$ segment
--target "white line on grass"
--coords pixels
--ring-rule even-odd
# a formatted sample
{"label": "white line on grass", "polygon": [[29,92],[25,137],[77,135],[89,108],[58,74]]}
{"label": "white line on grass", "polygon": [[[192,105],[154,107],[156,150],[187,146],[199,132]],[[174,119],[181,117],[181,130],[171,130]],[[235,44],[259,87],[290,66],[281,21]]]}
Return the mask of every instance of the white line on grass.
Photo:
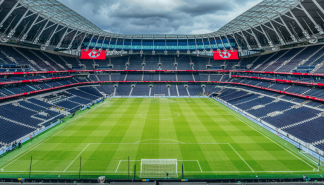
{"label": "white line on grass", "polygon": [[179,161],[196,161],[199,167],[201,172],[203,172],[199,162],[198,160],[176,160]]}
{"label": "white line on grass", "polygon": [[[254,173],[289,173],[300,172],[298,173],[305,172],[315,172],[313,171],[254,171]],[[204,171],[204,173],[251,173],[251,171]],[[82,171],[82,173],[101,173],[99,174],[108,173],[115,173],[115,171]],[[64,171],[32,171],[34,173],[51,173],[55,172],[57,173],[61,173]],[[6,172],[0,172],[1,173],[26,173],[31,171],[4,171]],[[184,171],[187,173],[200,173],[200,171]],[[76,173],[80,171],[78,171],[67,171],[70,173]],[[120,173],[129,173],[127,172],[117,172]]]}
{"label": "white line on grass", "polygon": [[133,144],[135,144],[146,141],[157,140],[162,140],[173,141],[178,142],[184,144],[186,143],[176,140],[170,139],[164,139],[158,138],[160,139],[149,139],[138,141]]}
{"label": "white line on grass", "polygon": [[311,161],[317,165],[318,165],[318,162],[315,161],[307,156],[303,153],[299,151],[299,153]]}
{"label": "white line on grass", "polygon": [[121,161],[122,160],[120,160],[118,165],[115,171],[115,173],[116,173],[120,165]]}
{"label": "white line on grass", "polygon": [[117,172],[121,162],[124,161],[142,161],[140,160],[120,160],[118,165],[115,171],[115,174]]}
{"label": "white line on grass", "polygon": [[[280,147],[285,150],[289,153],[296,157],[296,158],[300,160],[306,164],[314,169],[314,166],[313,166],[299,157],[297,156],[287,149],[283,147],[283,146],[269,138],[269,137],[259,131],[255,128],[250,125],[241,119],[237,116],[223,108],[223,106],[220,106],[215,103],[216,102],[220,104],[217,100],[212,101],[214,100],[209,99],[210,101],[219,107],[220,107],[224,110],[229,113],[233,116],[235,117],[243,123],[244,123],[251,128],[257,132],[262,135],[266,138],[274,143]],[[222,103],[221,105],[223,105]]]}
{"label": "white line on grass", "polygon": [[[138,114],[117,114],[113,113],[109,114],[103,114],[93,113],[89,115],[113,115],[111,116],[117,115],[115,116],[119,115],[117,116],[122,115],[140,115]],[[205,115],[209,116],[216,115],[214,116],[218,115],[216,116],[223,115],[232,115],[230,114],[194,114],[196,115]],[[178,112],[179,115],[192,116],[193,114],[179,114]],[[169,114],[148,114],[151,115],[171,115]],[[147,112],[146,110],[145,112]],[[170,112],[172,112],[171,110]]]}
{"label": "white line on grass", "polygon": [[45,140],[34,147],[22,154],[18,154],[18,155],[14,157],[15,159],[3,167],[1,168],[3,169],[14,162],[22,157],[31,151],[39,146],[53,137],[62,131],[75,123],[76,121],[85,116],[92,111],[96,109],[100,106],[108,102],[109,101],[106,101],[96,107],[92,109],[88,112],[87,112],[81,116],[77,117],[73,122],[67,125],[60,130],[56,133],[47,139],[45,139]]}
{"label": "white line on grass", "polygon": [[197,159],[197,162],[201,171],[202,172],[203,172],[199,162]]}
{"label": "white line on grass", "polygon": [[72,164],[84,151],[90,144],[90,142],[79,154],[67,167],[63,172],[65,172]]}
{"label": "white line on grass", "polygon": [[207,145],[212,144],[216,145],[217,144],[217,145],[221,144],[225,144],[227,145],[228,143],[88,143],[91,144],[183,144],[181,145],[192,144]]}
{"label": "white line on grass", "polygon": [[187,98],[190,103],[192,101],[188,98]]}
{"label": "white line on grass", "polygon": [[153,100],[151,99],[149,99],[142,102],[142,103]]}
{"label": "white line on grass", "polygon": [[229,142],[228,144],[233,150],[241,159],[252,171],[253,173],[254,171],[251,167],[243,158],[232,146]]}

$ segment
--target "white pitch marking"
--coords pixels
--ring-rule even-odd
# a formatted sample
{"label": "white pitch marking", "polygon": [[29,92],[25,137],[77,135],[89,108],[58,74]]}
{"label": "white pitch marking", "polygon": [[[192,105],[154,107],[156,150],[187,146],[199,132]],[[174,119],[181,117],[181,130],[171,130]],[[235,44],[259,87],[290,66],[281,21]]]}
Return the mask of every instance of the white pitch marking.
{"label": "white pitch marking", "polygon": [[190,103],[192,101],[188,98],[187,98]]}
{"label": "white pitch marking", "polygon": [[[140,160],[120,160],[118,165],[115,171],[115,174],[117,172],[121,162],[124,161],[142,161]],[[121,173],[120,171],[119,173]]]}
{"label": "white pitch marking", "polygon": [[[160,139],[148,139],[135,142],[134,144],[139,144],[140,142],[152,140],[166,140],[169,141],[167,140],[171,141],[180,142],[178,143],[187,144],[185,143],[177,140],[169,139],[164,139],[158,138]],[[158,144],[160,143],[156,143],[154,144]]]}
{"label": "white pitch marking", "polygon": [[180,161],[196,161],[199,167],[201,172],[203,172],[199,162],[198,160],[177,160]]}
{"label": "white pitch marking", "polygon": [[202,172],[203,172],[199,162],[197,159],[197,162],[201,171]]}
{"label": "white pitch marking", "polygon": [[151,99],[149,99],[142,102],[142,103],[153,100]]}
{"label": "white pitch marking", "polygon": [[[219,107],[220,107],[224,110],[230,114],[235,117],[243,123],[244,123],[251,128],[257,132],[262,135],[266,138],[274,143],[280,147],[285,150],[289,153],[296,157],[296,158],[300,160],[311,167],[311,168],[315,168],[313,166],[300,158],[291,152],[287,149],[282,146],[265,135],[250,125],[244,121],[242,120],[238,117],[230,112],[226,110],[221,106],[217,105],[216,103],[209,99],[210,101]],[[218,104],[219,102],[215,100]]]}
{"label": "white pitch marking", "polygon": [[226,145],[229,143],[88,143],[91,144],[200,144],[204,145],[215,144],[213,145],[220,144],[226,144]]}
{"label": "white pitch marking", "polygon": [[254,171],[250,166],[243,158],[232,146],[229,142],[228,144],[233,150],[242,160],[244,163],[245,161],[245,163],[252,171],[253,173]]}
{"label": "white pitch marking", "polygon": [[79,154],[68,166],[63,172],[65,172],[72,164],[83,152],[90,144],[90,142]]}
{"label": "white pitch marking", "polygon": [[[299,153],[311,161],[317,165],[318,165],[318,162],[315,161],[310,158],[301,152],[299,150]],[[314,167],[313,172],[314,170],[319,171],[319,169],[315,169]],[[319,167],[318,166],[318,168],[319,168]]]}
{"label": "white pitch marking", "polygon": [[121,162],[121,160],[120,160],[118,165],[115,171],[115,173],[116,173],[118,169]]}
{"label": "white pitch marking", "polygon": [[92,109],[88,112],[87,112],[83,115],[76,118],[73,122],[68,125],[67,125],[64,127],[59,131],[47,139],[45,139],[45,140],[34,147],[27,151],[23,154],[18,157],[18,155],[14,158],[16,159],[12,161],[6,165],[1,169],[3,169],[14,162],[22,157],[28,153],[42,144],[50,139],[55,136],[62,131],[75,123],[76,121],[85,116],[89,113],[96,109],[102,105],[110,101],[107,101],[105,102],[102,104],[101,104],[93,109]]}
{"label": "white pitch marking", "polygon": [[[296,172],[314,172],[312,171],[253,171],[256,173],[281,173],[285,172],[289,173]],[[247,172],[251,173],[251,171],[204,171],[204,173],[238,173]],[[88,173],[115,173],[115,171],[83,171],[81,172]],[[28,172],[30,171],[5,171],[2,173],[11,173],[15,172],[16,173],[21,173]],[[63,171],[32,171],[38,173],[38,172],[51,173],[56,172],[60,173]],[[189,171],[185,173],[198,173],[201,171]],[[68,172],[75,173],[80,171],[70,171]],[[120,173],[129,173],[127,172],[117,172]]]}
{"label": "white pitch marking", "polygon": [[[103,114],[99,113],[101,114],[93,113],[89,115],[113,115],[111,116],[118,115],[139,115],[137,114],[114,114],[116,113],[108,114]],[[218,115],[216,116],[223,115],[231,115],[229,114],[194,114],[196,115],[204,115],[209,116]],[[179,114],[178,112],[179,115],[192,116],[193,114]],[[149,114],[152,115],[171,115],[169,114]]]}

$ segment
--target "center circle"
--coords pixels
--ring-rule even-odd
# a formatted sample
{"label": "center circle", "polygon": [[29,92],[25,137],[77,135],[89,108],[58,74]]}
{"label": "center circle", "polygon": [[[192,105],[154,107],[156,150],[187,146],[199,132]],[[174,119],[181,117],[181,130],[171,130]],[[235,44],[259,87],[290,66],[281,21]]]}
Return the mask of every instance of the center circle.
{"label": "center circle", "polygon": [[146,111],[139,114],[140,117],[144,119],[153,120],[169,120],[177,118],[181,115],[180,114],[176,112],[165,110],[154,110],[150,111]]}

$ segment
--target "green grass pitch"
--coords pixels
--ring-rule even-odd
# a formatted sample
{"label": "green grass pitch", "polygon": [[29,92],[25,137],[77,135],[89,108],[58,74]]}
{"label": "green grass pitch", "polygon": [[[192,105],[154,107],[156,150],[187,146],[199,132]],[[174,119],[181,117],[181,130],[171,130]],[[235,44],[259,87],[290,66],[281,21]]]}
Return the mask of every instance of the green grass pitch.
{"label": "green grass pitch", "polygon": [[173,178],[181,178],[181,167],[183,163],[185,178],[206,178],[243,176],[248,177],[265,177],[287,175],[313,174],[318,175],[323,171],[318,169],[317,164],[310,158],[301,154],[290,144],[226,107],[213,99],[200,98],[111,98],[89,110],[77,114],[75,118],[70,119],[30,142],[21,149],[17,150],[0,160],[0,175],[4,176],[17,175],[23,176],[29,174],[32,155],[31,171],[34,177],[53,175],[60,177],[67,175],[79,175],[81,162],[81,175],[106,175],[112,178],[128,178],[128,165],[132,178],[135,164],[137,171],[136,176],[140,179],[140,159],[177,159],[178,165],[178,177]]}

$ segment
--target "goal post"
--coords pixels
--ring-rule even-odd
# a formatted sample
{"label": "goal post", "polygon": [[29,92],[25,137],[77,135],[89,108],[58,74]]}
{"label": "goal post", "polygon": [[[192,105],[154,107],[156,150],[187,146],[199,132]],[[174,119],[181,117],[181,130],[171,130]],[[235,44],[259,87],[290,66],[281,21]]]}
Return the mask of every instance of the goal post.
{"label": "goal post", "polygon": [[165,98],[165,94],[154,94],[154,97],[157,98]]}
{"label": "goal post", "polygon": [[166,178],[168,173],[168,177],[171,178],[176,178],[178,177],[177,166],[177,159],[141,159],[141,170],[140,177],[143,178]]}

